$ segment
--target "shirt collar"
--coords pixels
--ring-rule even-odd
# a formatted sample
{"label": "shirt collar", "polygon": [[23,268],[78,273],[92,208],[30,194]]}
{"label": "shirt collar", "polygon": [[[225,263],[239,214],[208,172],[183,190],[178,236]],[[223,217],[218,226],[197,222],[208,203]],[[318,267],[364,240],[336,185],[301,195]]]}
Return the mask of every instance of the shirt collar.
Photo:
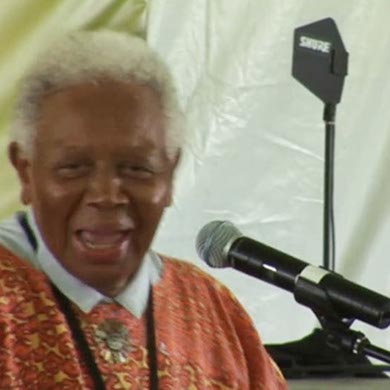
{"label": "shirt collar", "polygon": [[88,313],[97,305],[103,301],[115,301],[139,319],[145,311],[149,297],[150,287],[155,284],[160,280],[163,266],[160,258],[155,252],[151,251],[147,252],[137,272],[129,282],[125,289],[113,299],[106,297],[98,291],[82,282],[67,271],[53,255],[47,247],[43,240],[35,221],[33,213],[30,209],[27,213],[27,218],[37,240],[38,246],[36,254],[36,262],[38,266],[49,278],[64,295],[75,304],[84,312]]}

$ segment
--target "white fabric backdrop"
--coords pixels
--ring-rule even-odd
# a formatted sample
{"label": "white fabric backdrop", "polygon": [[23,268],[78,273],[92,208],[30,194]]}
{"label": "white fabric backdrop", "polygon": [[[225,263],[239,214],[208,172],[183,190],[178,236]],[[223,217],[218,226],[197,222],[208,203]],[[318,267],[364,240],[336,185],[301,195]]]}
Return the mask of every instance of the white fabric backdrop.
{"label": "white fabric backdrop", "polygon": [[[104,27],[142,34],[146,27],[148,40],[162,53],[174,71],[192,131],[191,144],[181,166],[174,205],[167,214],[155,243],[155,249],[202,264],[195,253],[194,240],[200,228],[213,219],[230,219],[247,235],[317,265],[322,261],[322,199],[324,128],[322,121],[322,103],[291,77],[292,36],[294,28],[327,17],[335,19],[350,56],[349,71],[341,104],[338,108],[336,136],[336,175],[335,192],[337,247],[337,270],[347,277],[390,296],[390,276],[387,255],[390,232],[389,210],[390,204],[390,142],[389,138],[390,114],[386,103],[390,95],[390,27],[389,22],[390,0],[89,0],[2,0],[0,10],[0,61],[1,73],[0,110],[0,215],[5,216],[17,208],[18,188],[14,175],[6,161],[6,128],[17,79],[30,62],[36,51],[50,37],[72,29]],[[295,303],[291,294],[231,270],[208,270],[229,285],[250,312],[266,342],[282,342],[306,335],[317,322],[308,310]],[[390,349],[390,330],[379,330],[357,323],[354,328],[367,330],[372,342]],[[149,12],[145,19],[145,6]]]}
{"label": "white fabric backdrop", "polygon": [[[292,40],[294,28],[328,17],[334,18],[350,56],[349,71],[337,117],[336,131],[335,208],[336,221],[337,271],[348,278],[390,296],[390,267],[388,257],[390,229],[389,213],[390,203],[390,111],[388,107],[390,95],[390,0],[184,0],[150,0],[147,38],[163,55],[171,66],[177,79],[192,132],[192,143],[182,164],[177,186],[174,206],[167,213],[155,243],[155,248],[202,265],[195,252],[194,241],[199,229],[210,220],[225,219],[234,222],[244,233],[278,249],[317,265],[322,263],[322,202],[324,127],[322,120],[323,104],[291,77]],[[208,270],[229,285],[250,312],[266,342],[282,342],[302,337],[312,330],[317,322],[309,310],[298,305],[289,293],[231,270]],[[366,331],[372,342],[390,349],[390,330],[377,330],[357,322],[354,328]]]}

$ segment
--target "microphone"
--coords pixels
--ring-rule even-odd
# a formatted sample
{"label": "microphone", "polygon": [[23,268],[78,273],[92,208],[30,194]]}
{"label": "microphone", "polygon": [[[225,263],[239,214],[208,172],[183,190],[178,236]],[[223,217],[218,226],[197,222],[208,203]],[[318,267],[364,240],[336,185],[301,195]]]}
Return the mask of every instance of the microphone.
{"label": "microphone", "polygon": [[205,225],[198,234],[196,241],[196,247],[199,257],[212,267],[217,268],[231,267],[266,282],[293,293],[296,301],[312,309],[318,316],[338,320],[353,320],[357,319],[382,329],[390,326],[390,299],[380,294],[347,280],[337,273],[318,267],[314,266],[280,251],[244,236],[233,224],[227,221],[214,221]]}

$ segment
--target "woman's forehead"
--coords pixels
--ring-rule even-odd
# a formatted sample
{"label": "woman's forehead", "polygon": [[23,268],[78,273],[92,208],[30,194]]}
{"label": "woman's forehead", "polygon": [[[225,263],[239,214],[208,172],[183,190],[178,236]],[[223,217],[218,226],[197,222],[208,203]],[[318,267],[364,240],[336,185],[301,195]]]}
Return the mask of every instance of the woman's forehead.
{"label": "woman's forehead", "polygon": [[108,107],[115,107],[119,110],[130,111],[137,109],[143,108],[148,111],[157,109],[161,109],[161,98],[159,93],[149,85],[132,82],[124,82],[105,80],[98,83],[92,82],[86,82],[65,87],[54,91],[46,95],[42,101],[42,107],[43,115],[49,108],[76,108],[82,106],[83,108],[94,107],[101,105],[105,105]]}
{"label": "woman's forehead", "polygon": [[68,150],[89,151],[98,148],[105,150],[116,150],[120,153],[135,152],[145,154],[166,151],[166,133],[164,127],[165,122],[158,94],[148,86],[121,84],[114,83],[99,85],[84,84],[70,87],[47,97],[43,106],[39,123],[36,142],[42,148],[50,148],[52,152]]}

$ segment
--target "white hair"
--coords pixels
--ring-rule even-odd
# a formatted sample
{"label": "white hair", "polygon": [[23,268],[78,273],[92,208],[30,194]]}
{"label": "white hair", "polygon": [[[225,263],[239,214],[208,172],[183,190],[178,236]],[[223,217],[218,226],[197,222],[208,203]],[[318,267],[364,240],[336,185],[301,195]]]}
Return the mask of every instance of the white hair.
{"label": "white hair", "polygon": [[33,144],[43,96],[62,88],[86,82],[92,82],[104,79],[122,82],[136,82],[150,86],[160,94],[165,120],[167,153],[172,157],[181,149],[185,140],[185,130],[184,117],[179,105],[175,87],[169,70],[159,55],[148,46],[144,40],[127,34],[104,30],[91,32],[83,31],[75,32],[62,38],[51,45],[39,56],[36,62],[23,79],[20,94],[16,104],[10,133],[11,141],[16,141],[26,153],[31,155],[33,151]]}

